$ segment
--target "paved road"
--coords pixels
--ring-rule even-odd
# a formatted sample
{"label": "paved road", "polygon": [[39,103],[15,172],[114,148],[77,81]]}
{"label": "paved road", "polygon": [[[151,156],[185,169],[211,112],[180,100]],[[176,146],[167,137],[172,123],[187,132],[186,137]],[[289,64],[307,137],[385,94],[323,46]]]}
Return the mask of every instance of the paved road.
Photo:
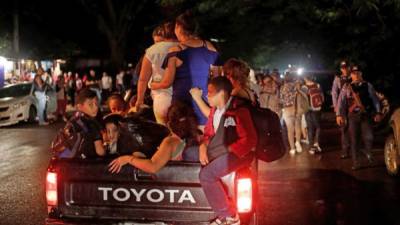
{"label": "paved road", "polygon": [[[400,224],[400,218],[398,214],[400,207],[400,178],[392,178],[387,175],[383,164],[382,150],[378,149],[374,151],[377,161],[373,167],[354,172],[350,170],[351,160],[340,160],[337,147],[338,137],[337,130],[330,130],[324,130],[322,144],[326,153],[318,155],[310,155],[306,152],[293,156],[288,156],[276,162],[260,164],[260,182],[261,192],[259,197],[260,209],[260,224],[277,225],[316,225],[320,224],[355,225],[374,224],[395,225]],[[43,224],[46,213],[44,186],[45,173],[50,155],[47,149],[52,138],[61,124],[57,124],[46,127],[40,127],[33,125],[23,124],[0,129],[0,224],[34,225]]]}

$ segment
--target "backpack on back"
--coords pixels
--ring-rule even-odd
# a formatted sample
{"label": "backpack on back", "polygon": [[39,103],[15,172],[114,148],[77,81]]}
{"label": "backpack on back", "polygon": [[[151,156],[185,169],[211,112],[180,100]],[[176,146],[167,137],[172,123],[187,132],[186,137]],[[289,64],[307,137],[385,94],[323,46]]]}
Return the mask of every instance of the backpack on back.
{"label": "backpack on back", "polygon": [[267,108],[263,108],[252,106],[248,106],[258,137],[256,148],[256,157],[261,160],[267,162],[271,162],[279,159],[284,156],[286,151],[285,146],[283,141],[282,130],[279,117],[276,113],[271,110]]}
{"label": "backpack on back", "polygon": [[315,110],[320,108],[321,107],[322,107],[324,99],[323,94],[321,90],[317,84],[313,84],[315,85],[307,86],[310,99],[310,104],[311,108]]}
{"label": "backpack on back", "polygon": [[80,157],[82,150],[82,145],[85,139],[85,135],[88,131],[86,126],[80,118],[79,119],[68,121],[64,128],[60,129],[51,144],[50,150],[51,150],[55,157],[60,158],[75,158]]}

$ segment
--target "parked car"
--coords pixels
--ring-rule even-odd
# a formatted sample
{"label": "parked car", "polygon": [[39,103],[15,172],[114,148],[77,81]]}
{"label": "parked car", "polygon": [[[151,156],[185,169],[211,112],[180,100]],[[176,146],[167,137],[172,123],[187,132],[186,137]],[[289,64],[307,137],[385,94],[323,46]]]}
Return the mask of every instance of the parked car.
{"label": "parked car", "polygon": [[[0,88],[0,126],[6,126],[19,123],[21,121],[35,122],[37,115],[37,108],[38,103],[33,93],[33,82],[26,82],[22,83],[9,85],[3,88]],[[47,104],[46,111],[48,118],[53,118],[53,115],[57,108],[57,100],[55,91],[51,90],[47,92],[48,99]]]}
{"label": "parked car", "polygon": [[394,176],[399,174],[400,158],[400,152],[399,148],[400,144],[400,108],[399,108],[394,111],[389,121],[389,124],[391,128],[391,132],[390,133],[387,137],[385,142],[384,153],[385,162],[387,170],[389,174]]}

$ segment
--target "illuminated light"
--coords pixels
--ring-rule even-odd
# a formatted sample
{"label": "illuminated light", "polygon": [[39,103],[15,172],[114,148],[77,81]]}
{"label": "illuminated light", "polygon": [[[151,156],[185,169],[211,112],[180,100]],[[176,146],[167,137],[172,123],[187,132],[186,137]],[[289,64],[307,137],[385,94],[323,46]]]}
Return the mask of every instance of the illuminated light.
{"label": "illuminated light", "polygon": [[58,199],[57,186],[57,174],[53,172],[47,172],[46,181],[46,193],[47,205],[50,206],[56,206],[57,204]]}
{"label": "illuminated light", "polygon": [[297,75],[300,76],[303,74],[304,70],[303,68],[298,68],[297,71]]}
{"label": "illuminated light", "polygon": [[0,65],[5,65],[7,61],[7,59],[2,56],[0,56]]}
{"label": "illuminated light", "polygon": [[21,64],[25,64],[25,60],[23,59],[21,59]]}
{"label": "illuminated light", "polygon": [[251,212],[252,208],[252,182],[250,178],[247,178],[243,179],[239,179],[237,182],[237,208],[239,213],[246,213]]}

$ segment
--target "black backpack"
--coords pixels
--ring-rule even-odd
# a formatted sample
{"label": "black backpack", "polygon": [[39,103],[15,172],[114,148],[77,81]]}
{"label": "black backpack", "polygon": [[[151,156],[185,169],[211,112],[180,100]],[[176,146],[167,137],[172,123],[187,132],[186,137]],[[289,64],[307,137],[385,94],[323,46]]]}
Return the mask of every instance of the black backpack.
{"label": "black backpack", "polygon": [[271,162],[279,159],[284,156],[286,151],[285,146],[283,141],[282,130],[279,117],[276,113],[271,110],[267,108],[262,108],[253,106],[249,108],[258,137],[256,149],[256,157],[261,160],[267,162]]}
{"label": "black backpack", "polygon": [[256,149],[255,153],[257,158],[263,161],[267,162],[271,162],[279,159],[283,157],[286,152],[286,148],[284,144],[282,133],[282,128],[280,122],[279,116],[273,111],[267,108],[263,108],[259,107],[257,103],[255,104],[245,99],[239,97],[235,97],[239,105],[244,105],[244,107],[248,108],[251,115],[256,132],[258,136],[257,141]]}
{"label": "black backpack", "polygon": [[56,136],[53,140],[50,149],[56,158],[82,158],[82,146],[85,140],[85,135],[88,131],[88,129],[84,123],[81,118],[74,118],[66,123],[65,127],[59,130]]}

